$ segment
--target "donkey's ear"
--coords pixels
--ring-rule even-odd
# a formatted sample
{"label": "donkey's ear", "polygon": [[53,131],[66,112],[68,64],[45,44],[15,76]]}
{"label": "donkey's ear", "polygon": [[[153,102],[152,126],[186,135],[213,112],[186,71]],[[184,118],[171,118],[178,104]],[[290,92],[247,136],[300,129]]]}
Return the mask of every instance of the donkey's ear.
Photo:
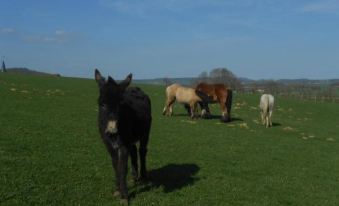
{"label": "donkey's ear", "polygon": [[101,75],[101,74],[98,69],[95,69],[95,79],[99,86],[101,86],[105,81],[105,80]]}
{"label": "donkey's ear", "polygon": [[108,76],[108,82],[113,84],[116,85],[117,85],[116,81],[110,76]]}
{"label": "donkey's ear", "polygon": [[125,89],[128,87],[131,82],[132,78],[132,74],[131,73],[128,75],[127,76],[123,81],[119,83],[120,88],[124,90]]}

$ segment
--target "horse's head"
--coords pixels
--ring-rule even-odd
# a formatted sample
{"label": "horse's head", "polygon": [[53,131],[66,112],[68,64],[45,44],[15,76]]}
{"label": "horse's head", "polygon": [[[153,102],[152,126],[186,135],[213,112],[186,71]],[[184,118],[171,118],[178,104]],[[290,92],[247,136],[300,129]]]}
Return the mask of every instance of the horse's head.
{"label": "horse's head", "polygon": [[96,68],[95,70],[95,79],[98,84],[100,93],[98,98],[99,112],[100,129],[108,136],[113,137],[118,133],[119,115],[119,110],[125,89],[127,88],[130,83],[132,78],[132,74],[129,74],[126,79],[119,83],[116,82],[113,78],[109,76],[107,81],[100,73]]}

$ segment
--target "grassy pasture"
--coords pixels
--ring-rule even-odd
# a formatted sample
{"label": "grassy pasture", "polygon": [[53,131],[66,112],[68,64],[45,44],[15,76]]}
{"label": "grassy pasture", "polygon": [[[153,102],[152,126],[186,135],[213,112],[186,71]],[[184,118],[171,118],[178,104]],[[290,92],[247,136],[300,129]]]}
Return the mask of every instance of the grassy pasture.
{"label": "grassy pasture", "polygon": [[[132,205],[261,205],[339,205],[339,105],[332,103],[318,103],[276,98],[277,102],[273,116],[274,127],[266,129],[259,122],[258,101],[260,96],[235,94],[232,111],[233,122],[225,124],[220,123],[218,119],[190,121],[181,105],[174,107],[175,116],[170,118],[161,115],[164,102],[164,88],[160,86],[139,85],[151,96],[152,104],[153,122],[148,157],[148,168],[151,179],[148,184],[134,186],[130,181],[129,190]],[[110,160],[99,137],[97,126],[97,112],[96,101],[98,93],[94,80],[0,74],[0,205],[120,205],[111,195],[114,178]],[[217,104],[210,107],[213,114],[220,114]]]}

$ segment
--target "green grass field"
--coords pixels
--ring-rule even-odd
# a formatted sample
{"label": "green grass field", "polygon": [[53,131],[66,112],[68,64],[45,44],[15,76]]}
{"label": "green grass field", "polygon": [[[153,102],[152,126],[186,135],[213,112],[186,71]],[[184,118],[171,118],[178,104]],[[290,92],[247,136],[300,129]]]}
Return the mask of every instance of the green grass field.
{"label": "green grass field", "polygon": [[[259,122],[259,96],[235,94],[232,111],[233,122],[224,124],[217,119],[191,121],[180,104],[174,108],[175,116],[169,118],[161,115],[164,102],[164,87],[157,86],[141,85],[140,87],[151,96],[153,121],[148,154],[148,169],[151,180],[148,184],[135,186],[129,180],[129,191],[131,198],[131,205],[171,205],[261,205],[339,205],[339,105],[332,103],[318,103],[276,98],[276,105],[273,117],[274,127],[266,129]],[[100,139],[97,127],[97,108],[96,101],[98,94],[97,86],[94,80],[0,74],[0,205],[120,205],[111,195],[114,178],[110,159]],[[212,114],[220,114],[218,106],[213,105]]]}

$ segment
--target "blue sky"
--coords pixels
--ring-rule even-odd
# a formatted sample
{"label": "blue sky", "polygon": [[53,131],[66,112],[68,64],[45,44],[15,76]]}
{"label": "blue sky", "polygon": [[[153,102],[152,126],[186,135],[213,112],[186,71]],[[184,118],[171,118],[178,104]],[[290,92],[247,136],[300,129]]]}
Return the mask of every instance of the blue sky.
{"label": "blue sky", "polygon": [[118,79],[124,78],[130,71],[136,79],[162,77],[193,77],[217,67],[227,67],[238,76],[256,79],[305,78],[319,79],[332,78],[339,78],[339,0],[211,0],[207,1],[197,0],[132,0],[84,0],[80,1],[62,0],[55,1],[49,0],[0,0],[0,55],[5,57],[7,67],[23,67],[70,76],[93,78],[93,68],[99,68],[105,75],[109,74]]}

